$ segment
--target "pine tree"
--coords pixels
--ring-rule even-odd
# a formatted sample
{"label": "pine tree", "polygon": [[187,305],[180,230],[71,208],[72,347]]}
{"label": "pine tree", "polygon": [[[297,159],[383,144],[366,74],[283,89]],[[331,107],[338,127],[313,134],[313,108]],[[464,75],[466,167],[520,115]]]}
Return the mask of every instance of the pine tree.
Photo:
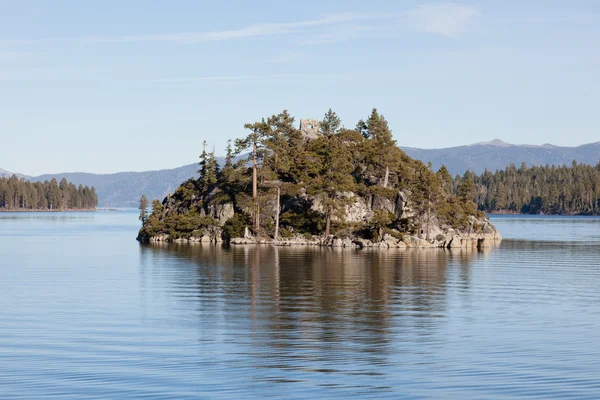
{"label": "pine tree", "polygon": [[437,206],[439,200],[443,189],[442,180],[438,174],[434,174],[431,170],[431,164],[427,167],[418,161],[412,184],[411,197],[411,202],[417,217],[417,223],[419,227],[418,232],[419,239],[423,233],[422,225],[425,224],[425,228],[426,240],[430,240],[430,224],[432,215]]}
{"label": "pine tree", "polygon": [[146,222],[148,218],[148,207],[149,203],[147,198],[145,194],[142,194],[140,200],[138,209],[140,210],[139,219],[142,223],[143,226]]}
{"label": "pine tree", "polygon": [[369,172],[379,179],[383,187],[387,188],[389,184],[389,179],[391,170],[397,172],[402,152],[397,146],[384,116],[379,114],[375,107],[366,122],[359,122],[364,136],[368,139],[365,143],[366,147],[365,150]]}
{"label": "pine tree", "polygon": [[258,194],[258,184],[259,162],[264,160],[266,153],[266,147],[265,142],[268,135],[269,126],[263,118],[262,121],[251,124],[245,124],[244,128],[251,131],[245,138],[236,139],[235,144],[237,153],[241,153],[249,148],[251,151],[249,158],[252,164],[252,187],[253,209],[253,226],[256,233],[260,232],[260,210]]}
{"label": "pine tree", "polygon": [[348,200],[342,193],[354,190],[355,183],[352,174],[353,169],[351,153],[348,148],[342,141],[339,135],[339,124],[335,123],[337,116],[330,110],[325,116],[323,124],[329,131],[323,131],[324,135],[314,140],[309,143],[309,151],[316,155],[318,164],[318,175],[312,179],[309,187],[311,192],[321,198],[326,220],[325,225],[325,236],[330,235],[332,217],[341,211]]}

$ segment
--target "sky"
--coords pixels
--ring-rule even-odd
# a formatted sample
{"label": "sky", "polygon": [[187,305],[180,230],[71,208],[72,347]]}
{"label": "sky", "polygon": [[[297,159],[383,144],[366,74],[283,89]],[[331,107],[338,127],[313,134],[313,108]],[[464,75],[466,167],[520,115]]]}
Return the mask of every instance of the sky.
{"label": "sky", "polygon": [[203,139],[221,155],[228,139],[244,135],[243,125],[286,109],[297,118],[321,118],[330,107],[339,114],[345,126],[352,127],[375,107],[386,117],[399,146],[434,148],[456,146],[500,138],[508,143],[551,144],[573,146],[600,140],[600,2],[595,0],[463,1],[459,2],[327,0],[313,1],[186,1],[116,0],[88,1],[0,0],[0,168],[29,175],[80,171],[102,173],[172,168],[198,161]]}

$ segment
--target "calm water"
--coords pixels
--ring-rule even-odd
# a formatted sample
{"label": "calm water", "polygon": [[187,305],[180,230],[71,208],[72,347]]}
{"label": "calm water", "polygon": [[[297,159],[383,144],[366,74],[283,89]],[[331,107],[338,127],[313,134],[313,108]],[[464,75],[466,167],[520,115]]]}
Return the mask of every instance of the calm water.
{"label": "calm water", "polygon": [[496,217],[494,221],[506,238],[501,247],[487,252],[411,251],[339,251],[328,249],[301,250],[263,247],[141,246],[134,240],[138,224],[136,213],[125,212],[0,214],[0,398],[288,398],[470,398],[485,399],[521,398],[600,399],[600,219]]}

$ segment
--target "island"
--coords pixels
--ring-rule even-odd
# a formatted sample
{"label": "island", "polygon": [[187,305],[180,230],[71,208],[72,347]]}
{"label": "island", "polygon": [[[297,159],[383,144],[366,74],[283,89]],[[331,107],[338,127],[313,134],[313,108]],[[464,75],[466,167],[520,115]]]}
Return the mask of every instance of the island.
{"label": "island", "polygon": [[32,182],[23,178],[19,179],[15,174],[8,178],[0,177],[0,212],[5,211],[91,211],[96,210],[98,199],[95,188],[81,185],[76,186],[62,177],[60,184],[56,178],[42,182]]}
{"label": "island", "polygon": [[206,141],[200,156],[198,177],[187,180],[162,201],[154,200],[148,214],[148,200],[143,196],[140,203],[140,219],[142,223],[137,239],[142,242],[208,243],[302,245],[360,248],[480,248],[493,246],[501,240],[501,235],[475,203],[475,185],[471,178],[457,184],[444,166],[435,171],[428,165],[409,157],[397,146],[385,117],[374,108],[368,118],[358,122],[354,128],[345,128],[336,113],[329,109],[322,120],[301,120],[297,129],[294,118],[286,111],[245,125],[247,135],[228,144],[224,165],[218,165],[213,151],[208,153]]}

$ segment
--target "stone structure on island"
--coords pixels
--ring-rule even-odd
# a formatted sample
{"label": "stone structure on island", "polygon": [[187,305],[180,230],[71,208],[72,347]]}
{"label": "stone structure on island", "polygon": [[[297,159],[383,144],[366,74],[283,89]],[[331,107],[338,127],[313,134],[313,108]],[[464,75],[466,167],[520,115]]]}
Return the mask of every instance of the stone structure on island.
{"label": "stone structure on island", "polygon": [[317,139],[321,134],[319,127],[320,127],[320,121],[313,119],[300,119],[300,131],[304,137],[308,140]]}

